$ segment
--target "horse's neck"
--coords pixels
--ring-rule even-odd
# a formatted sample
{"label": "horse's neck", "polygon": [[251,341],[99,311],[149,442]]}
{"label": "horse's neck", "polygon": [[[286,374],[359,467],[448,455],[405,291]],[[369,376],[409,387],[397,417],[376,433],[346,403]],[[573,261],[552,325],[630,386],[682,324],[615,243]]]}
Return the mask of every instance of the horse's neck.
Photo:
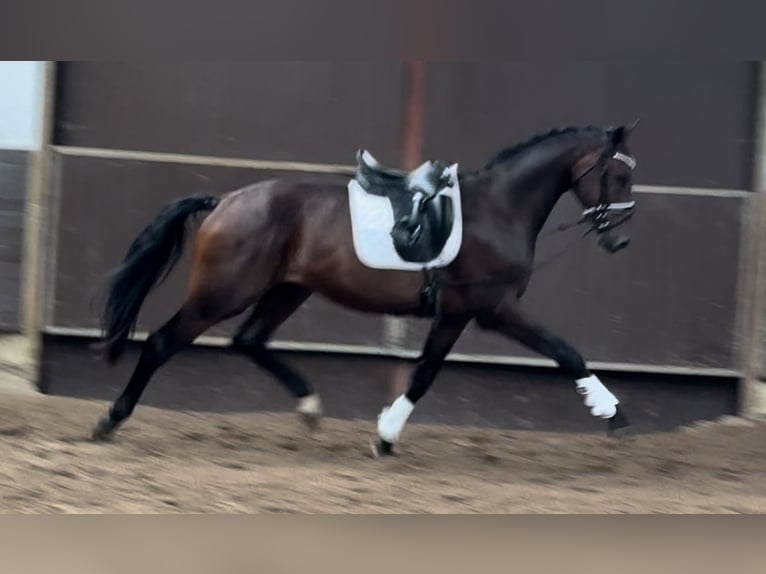
{"label": "horse's neck", "polygon": [[519,159],[520,163],[516,165],[499,166],[495,176],[496,180],[491,184],[499,193],[502,201],[506,203],[506,211],[516,221],[525,224],[530,240],[535,240],[559,200],[568,189],[571,176],[569,156],[569,150],[563,149],[558,153],[542,155],[539,161],[532,157]]}

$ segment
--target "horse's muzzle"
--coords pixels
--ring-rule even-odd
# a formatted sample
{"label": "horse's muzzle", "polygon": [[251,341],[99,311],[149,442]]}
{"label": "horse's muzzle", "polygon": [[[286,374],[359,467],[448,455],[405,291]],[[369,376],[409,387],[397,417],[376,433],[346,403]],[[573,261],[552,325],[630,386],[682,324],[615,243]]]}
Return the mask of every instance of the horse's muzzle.
{"label": "horse's muzzle", "polygon": [[612,254],[616,253],[627,247],[630,243],[630,237],[616,233],[610,230],[608,230],[600,235],[599,241],[599,245],[609,253]]}

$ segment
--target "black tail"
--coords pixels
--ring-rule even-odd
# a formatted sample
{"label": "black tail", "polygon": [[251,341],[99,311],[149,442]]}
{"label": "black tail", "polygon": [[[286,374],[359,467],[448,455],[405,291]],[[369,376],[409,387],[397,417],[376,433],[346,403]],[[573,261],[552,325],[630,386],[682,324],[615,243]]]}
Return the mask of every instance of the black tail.
{"label": "black tail", "polygon": [[196,212],[213,210],[219,202],[218,198],[211,196],[196,196],[177,200],[165,206],[153,221],[133,241],[121,265],[112,273],[108,295],[102,318],[102,324],[105,341],[103,350],[109,363],[115,363],[123,353],[129,336],[133,333],[141,306],[149,292],[163,282],[182,255],[188,218]]}

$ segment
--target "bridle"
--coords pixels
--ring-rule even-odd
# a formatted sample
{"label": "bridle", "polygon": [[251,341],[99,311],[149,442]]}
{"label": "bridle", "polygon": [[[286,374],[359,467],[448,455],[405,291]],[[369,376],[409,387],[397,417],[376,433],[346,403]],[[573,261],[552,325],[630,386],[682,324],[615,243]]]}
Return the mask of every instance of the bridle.
{"label": "bridle", "polygon": [[[600,234],[617,227],[626,222],[632,215],[632,210],[635,205],[635,201],[623,202],[609,202],[609,195],[608,166],[611,159],[622,162],[632,170],[636,168],[637,162],[633,157],[615,150],[612,146],[608,146],[593,165],[577,177],[572,184],[572,188],[597,167],[600,173],[600,192],[599,203],[595,206],[583,210],[582,217],[578,223],[590,222],[591,226],[586,234],[595,231]],[[622,216],[613,221],[608,215],[617,211]]]}
{"label": "bridle", "polygon": [[[598,234],[602,234],[623,224],[631,217],[635,201],[623,202],[610,202],[609,197],[608,165],[610,160],[621,161],[633,171],[637,164],[635,158],[616,150],[614,144],[609,143],[599,157],[598,160],[572,182],[572,188],[591,172],[598,168],[600,177],[600,196],[598,205],[583,210],[581,218],[575,222],[558,226],[553,232],[560,231],[585,223],[591,224],[583,237],[594,231]],[[436,276],[433,269],[424,268],[424,281],[421,293],[421,311],[425,314],[433,312],[436,324],[441,318],[441,288],[446,287],[466,287],[482,285],[502,284],[511,282],[515,278],[501,277],[488,277],[484,279],[465,281],[446,281]],[[534,268],[538,269],[549,264],[560,257],[573,243],[568,243],[564,250]],[[608,215],[615,212],[621,214],[620,218],[614,221]]]}

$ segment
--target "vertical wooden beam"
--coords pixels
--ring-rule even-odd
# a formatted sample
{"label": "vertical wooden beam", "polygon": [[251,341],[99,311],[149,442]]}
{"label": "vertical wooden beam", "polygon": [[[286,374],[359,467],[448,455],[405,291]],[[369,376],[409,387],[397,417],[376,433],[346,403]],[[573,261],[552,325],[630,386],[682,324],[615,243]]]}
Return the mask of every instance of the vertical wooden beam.
{"label": "vertical wooden beam", "polygon": [[739,387],[739,411],[742,416],[759,417],[766,416],[766,383],[763,379],[764,349],[766,326],[766,62],[758,62],[758,87],[756,117],[754,170],[752,195],[745,201],[743,252],[740,262],[740,303],[739,314],[740,336],[740,360],[742,375]]}
{"label": "vertical wooden beam", "polygon": [[49,217],[52,208],[51,201],[50,177],[52,154],[51,148],[54,120],[56,68],[55,62],[45,62],[41,124],[40,148],[31,153],[25,201],[25,210],[22,279],[22,330],[27,342],[29,355],[28,376],[36,387],[40,381],[42,346],[42,333],[47,305],[46,278],[46,269],[48,257],[55,256],[47,252],[47,238],[52,231],[48,227]]}
{"label": "vertical wooden beam", "polygon": [[424,118],[426,79],[426,63],[422,61],[415,61],[407,63],[407,93],[403,131],[403,167],[408,170],[414,169],[421,163],[424,132]]}
{"label": "vertical wooden beam", "polygon": [[[424,130],[424,117],[426,82],[426,63],[422,61],[412,61],[406,63],[405,104],[403,121],[402,156],[403,169],[412,170],[422,162],[422,153]],[[407,323],[405,318],[388,316],[384,320],[384,343],[390,349],[399,351],[403,348],[407,330]],[[400,361],[394,366],[389,389],[391,399],[403,393],[408,385],[409,373],[408,364],[404,361]]]}

